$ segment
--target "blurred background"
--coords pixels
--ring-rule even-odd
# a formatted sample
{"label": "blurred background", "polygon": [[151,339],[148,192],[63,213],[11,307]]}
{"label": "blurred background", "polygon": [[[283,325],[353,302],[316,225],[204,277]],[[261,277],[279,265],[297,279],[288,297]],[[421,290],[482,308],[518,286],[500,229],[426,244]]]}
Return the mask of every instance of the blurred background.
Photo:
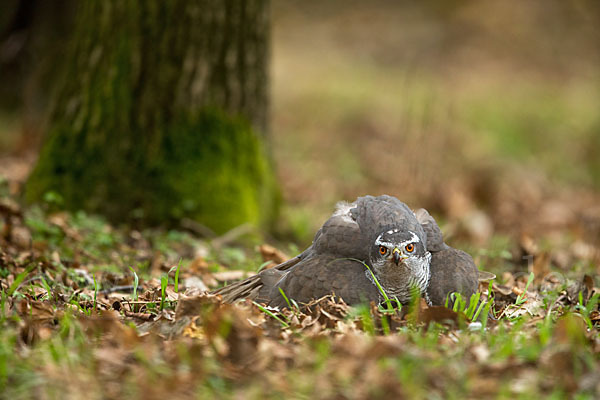
{"label": "blurred background", "polygon": [[405,2],[377,2],[367,5],[360,2],[291,2],[274,2],[273,16],[273,135],[275,155],[288,202],[300,206],[330,208],[337,198],[351,199],[362,193],[392,193],[415,207],[427,207],[445,218],[463,220],[473,235],[486,239],[495,230],[536,229],[535,224],[564,224],[574,222],[568,215],[588,211],[597,203],[596,193],[600,184],[600,82],[599,78],[600,10],[596,3],[575,1],[521,2],[517,1]]}
{"label": "blurred background", "polygon": [[[573,252],[587,260],[597,259],[600,227],[600,4],[593,1],[404,1],[275,1],[271,2],[270,123],[269,149],[274,159],[283,199],[281,217],[276,227],[277,236],[305,246],[338,201],[385,193],[396,196],[414,208],[427,207],[440,221],[449,240],[479,249],[512,240],[527,248],[529,236],[536,236],[535,246],[556,249],[558,240],[567,253],[554,253],[555,263],[567,265]],[[30,2],[36,6],[20,9],[17,1],[7,1],[0,19],[4,34],[0,39],[0,171],[17,189],[34,164],[47,122],[46,112],[56,66],[64,53],[64,39],[73,20],[71,2]]]}

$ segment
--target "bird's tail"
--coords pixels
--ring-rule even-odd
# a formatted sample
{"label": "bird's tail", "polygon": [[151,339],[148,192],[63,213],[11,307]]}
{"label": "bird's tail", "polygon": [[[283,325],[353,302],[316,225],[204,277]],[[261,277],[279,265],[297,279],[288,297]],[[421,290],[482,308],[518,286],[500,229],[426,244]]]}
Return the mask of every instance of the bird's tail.
{"label": "bird's tail", "polygon": [[268,293],[272,288],[276,286],[278,282],[285,273],[285,271],[297,264],[301,260],[302,254],[272,268],[264,270],[257,274],[238,282],[233,283],[222,288],[216,290],[210,293],[222,296],[222,300],[227,303],[231,303],[243,299],[247,299],[259,301],[263,300],[267,302],[270,300]]}
{"label": "bird's tail", "polygon": [[220,295],[222,298],[223,302],[230,303],[243,299],[249,299],[254,300],[258,298],[261,287],[262,288],[263,284],[259,275],[257,274],[238,282],[236,282],[216,290],[210,293]]}

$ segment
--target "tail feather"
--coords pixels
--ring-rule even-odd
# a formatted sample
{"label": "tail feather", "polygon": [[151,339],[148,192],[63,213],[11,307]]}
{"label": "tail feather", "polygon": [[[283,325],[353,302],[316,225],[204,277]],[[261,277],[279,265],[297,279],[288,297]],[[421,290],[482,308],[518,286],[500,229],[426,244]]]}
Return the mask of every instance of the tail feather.
{"label": "tail feather", "polygon": [[231,303],[241,299],[248,299],[255,300],[258,296],[263,284],[259,274],[257,274],[246,279],[213,291],[212,294],[217,294],[221,296],[224,302]]}
{"label": "tail feather", "polygon": [[227,303],[231,303],[241,299],[260,300],[264,301],[268,303],[271,299],[269,297],[270,292],[276,285],[287,270],[297,264],[301,259],[302,254],[270,269],[264,270],[257,274],[238,282],[233,283],[222,288],[216,290],[210,293],[222,296],[223,301]]}

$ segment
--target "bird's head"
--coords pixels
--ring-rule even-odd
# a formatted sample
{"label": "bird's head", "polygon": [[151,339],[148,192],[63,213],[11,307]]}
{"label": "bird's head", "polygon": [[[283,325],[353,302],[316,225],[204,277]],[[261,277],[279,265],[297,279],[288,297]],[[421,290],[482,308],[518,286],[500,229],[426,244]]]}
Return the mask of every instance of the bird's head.
{"label": "bird's head", "polygon": [[431,254],[426,250],[423,240],[415,232],[408,230],[403,230],[392,228],[381,233],[377,236],[373,243],[370,255],[371,265],[376,276],[385,286],[397,286],[404,285],[407,281],[419,285],[421,281],[427,282],[429,275],[429,266],[431,258]]}

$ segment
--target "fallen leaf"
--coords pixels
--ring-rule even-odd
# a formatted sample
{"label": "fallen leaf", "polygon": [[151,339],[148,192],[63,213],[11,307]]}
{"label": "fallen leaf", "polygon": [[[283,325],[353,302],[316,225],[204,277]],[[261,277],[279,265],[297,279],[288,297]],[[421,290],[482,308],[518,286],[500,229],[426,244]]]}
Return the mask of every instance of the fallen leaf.
{"label": "fallen leaf", "polygon": [[268,268],[282,263],[288,260],[290,258],[286,254],[279,250],[274,247],[267,244],[259,245],[259,251],[261,254],[263,261],[272,261],[272,264],[270,264],[265,268]]}
{"label": "fallen leaf", "polygon": [[213,273],[213,277],[220,282],[227,282],[234,281],[246,278],[253,275],[253,273],[248,271],[236,270],[232,270],[228,271],[217,272]]}
{"label": "fallen leaf", "polygon": [[448,308],[441,306],[432,306],[422,309],[419,313],[418,322],[425,324],[425,326],[429,326],[432,322],[436,322],[441,324],[450,325],[457,327],[462,320],[463,323],[466,319],[466,317],[463,313],[458,313]]}

